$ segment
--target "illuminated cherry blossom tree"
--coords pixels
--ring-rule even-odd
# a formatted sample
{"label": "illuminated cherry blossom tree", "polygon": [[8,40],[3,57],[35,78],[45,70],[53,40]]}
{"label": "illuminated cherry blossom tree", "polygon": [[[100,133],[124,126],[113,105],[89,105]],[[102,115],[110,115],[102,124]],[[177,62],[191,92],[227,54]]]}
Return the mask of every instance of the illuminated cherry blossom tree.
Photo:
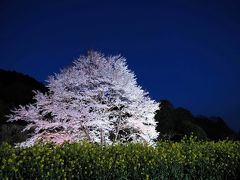
{"label": "illuminated cherry blossom tree", "polygon": [[137,84],[135,74],[128,69],[125,59],[120,56],[109,56],[107,57],[100,53],[92,51],[86,56],[82,56],[73,62],[71,66],[62,70],[59,74],[49,77],[48,84],[49,91],[46,95],[37,91],[34,98],[36,102],[27,106],[21,106],[17,109],[13,110],[13,114],[9,116],[9,121],[26,121],[28,124],[24,130],[33,130],[32,136],[19,146],[31,146],[38,141],[48,142],[48,141],[61,144],[65,141],[74,142],[85,140],[92,142],[108,144],[130,141],[139,142],[146,142],[151,143],[158,135],[155,129],[156,125],[154,118],[155,112],[158,108],[158,104],[149,98],[147,93]]}

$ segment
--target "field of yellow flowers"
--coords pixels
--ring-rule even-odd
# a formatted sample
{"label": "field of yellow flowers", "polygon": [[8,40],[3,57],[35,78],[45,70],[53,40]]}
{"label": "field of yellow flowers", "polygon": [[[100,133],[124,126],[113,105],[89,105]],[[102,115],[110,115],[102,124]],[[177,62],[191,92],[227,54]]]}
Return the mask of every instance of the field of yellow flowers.
{"label": "field of yellow flowers", "polygon": [[0,179],[91,179],[153,179],[228,179],[240,179],[240,141],[221,141],[217,142],[205,141],[198,141],[193,137],[189,138],[184,138],[181,142],[161,141],[154,146],[149,146],[145,144],[140,144],[128,143],[123,145],[103,146],[84,142],[80,143],[70,144],[66,143],[61,146],[50,144],[39,144],[29,148],[16,148],[5,143],[1,144],[0,149]]}

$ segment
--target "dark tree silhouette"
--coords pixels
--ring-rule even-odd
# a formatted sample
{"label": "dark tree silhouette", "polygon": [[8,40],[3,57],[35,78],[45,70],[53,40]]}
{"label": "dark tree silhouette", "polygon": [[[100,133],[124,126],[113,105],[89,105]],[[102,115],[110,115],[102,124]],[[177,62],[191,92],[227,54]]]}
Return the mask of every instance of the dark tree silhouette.
{"label": "dark tree silhouette", "polygon": [[193,116],[191,112],[186,109],[182,108],[175,108],[170,101],[166,100],[162,100],[158,110],[156,114],[155,119],[157,122],[157,131],[160,132],[159,139],[170,139],[178,141],[185,135],[193,134],[200,139],[206,139],[217,140],[229,138],[230,139],[237,139],[237,134],[233,130],[228,127],[222,118],[218,117],[213,117],[209,118],[204,116]]}
{"label": "dark tree silhouette", "polygon": [[226,138],[233,139],[233,140],[237,139],[237,133],[235,132],[230,128],[228,126],[224,121],[222,118],[218,117],[210,117],[210,118],[203,116],[196,116],[194,119],[194,123],[202,127],[207,134],[209,139],[215,140],[226,139]]}
{"label": "dark tree silhouette", "polygon": [[35,94],[32,92],[38,90],[42,92],[47,92],[47,89],[43,84],[28,76],[14,71],[9,71],[1,70],[0,68],[0,125],[0,141],[6,141],[10,143],[13,143],[21,141],[25,139],[26,137],[26,133],[21,133],[21,131],[25,125],[23,122],[12,123],[8,123],[6,122],[7,118],[6,117],[10,112],[10,110],[21,105],[25,105],[33,102],[33,95]]}

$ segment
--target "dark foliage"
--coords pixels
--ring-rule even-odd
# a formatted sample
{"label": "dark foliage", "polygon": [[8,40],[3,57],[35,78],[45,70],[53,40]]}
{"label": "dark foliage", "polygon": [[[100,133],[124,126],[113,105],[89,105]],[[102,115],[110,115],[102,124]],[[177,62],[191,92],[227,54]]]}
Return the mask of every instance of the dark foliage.
{"label": "dark foliage", "polygon": [[233,140],[237,139],[237,134],[231,129],[227,125],[222,118],[218,117],[212,117],[210,118],[202,116],[193,116],[191,112],[183,108],[174,108],[170,101],[166,100],[162,100],[159,109],[156,114],[155,118],[157,122],[157,130],[160,134],[159,139],[169,139],[177,141],[180,141],[183,136],[192,134],[192,133],[200,139],[222,140],[228,138]]}
{"label": "dark foliage", "polygon": [[212,117],[208,118],[203,116],[198,116],[193,118],[196,124],[202,127],[207,134],[210,139],[214,140],[225,139],[227,138],[232,139],[236,139],[237,137],[237,133],[236,133],[231,129],[229,128],[222,118],[218,117]]}
{"label": "dark foliage", "polygon": [[25,139],[26,139],[26,134],[22,133],[21,132],[24,126],[24,122],[12,123],[7,123],[6,120],[7,120],[6,115],[8,115],[12,109],[19,106],[20,105],[25,105],[33,102],[34,91],[48,92],[47,91],[47,89],[43,84],[28,76],[14,71],[9,71],[1,70],[0,68],[0,141],[6,141],[10,143],[19,142]]}

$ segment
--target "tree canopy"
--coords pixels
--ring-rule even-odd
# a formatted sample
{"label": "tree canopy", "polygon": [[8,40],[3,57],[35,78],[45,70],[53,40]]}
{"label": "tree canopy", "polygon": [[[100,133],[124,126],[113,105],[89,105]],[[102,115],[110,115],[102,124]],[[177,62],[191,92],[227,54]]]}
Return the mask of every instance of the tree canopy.
{"label": "tree canopy", "polygon": [[36,102],[26,106],[21,106],[17,109],[13,111],[13,114],[9,116],[9,121],[26,121],[28,124],[25,130],[33,129],[35,131],[30,138],[21,144],[23,146],[30,146],[39,140],[46,141],[51,141],[55,143],[61,143],[65,141],[76,142],[74,141],[85,140],[93,142],[109,143],[131,141],[143,141],[150,142],[159,135],[155,129],[156,124],[154,118],[155,111],[157,110],[158,104],[147,96],[147,94],[137,83],[134,73],[128,69],[125,59],[120,56],[105,56],[99,52],[90,51],[87,56],[82,56],[73,62],[73,65],[60,71],[60,73],[50,77],[47,86],[50,92],[46,93],[37,92],[34,98]]}

